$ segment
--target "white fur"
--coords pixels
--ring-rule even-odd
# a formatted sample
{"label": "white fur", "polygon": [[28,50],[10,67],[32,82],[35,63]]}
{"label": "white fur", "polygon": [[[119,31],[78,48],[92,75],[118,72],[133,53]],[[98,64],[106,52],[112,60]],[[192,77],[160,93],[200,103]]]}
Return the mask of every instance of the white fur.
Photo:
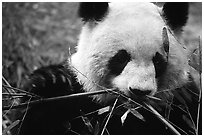
{"label": "white fur", "polygon": [[[169,31],[168,33],[170,42],[169,64],[165,75],[164,82],[165,85],[160,89],[157,88],[157,82],[155,78],[155,72],[152,59],[156,52],[162,52],[162,30],[165,25],[165,23],[160,15],[160,11],[153,3],[111,3],[109,11],[103,22],[95,23],[86,23],[83,28],[78,42],[77,51],[72,57],[71,63],[80,73],[76,72],[79,82],[83,84],[86,91],[96,91],[101,89],[101,86],[108,88],[116,87],[122,92],[129,96],[128,87],[137,88],[141,90],[151,90],[153,95],[157,90],[162,90],[168,88],[173,88],[181,86],[185,82],[187,81],[187,70],[188,72],[187,56],[185,51],[182,46]],[[119,76],[114,77],[110,75],[107,75],[107,64],[110,58],[114,56],[120,49],[125,49],[131,54],[132,60],[127,65]],[[94,97],[98,101],[106,103],[113,98],[109,95],[98,95]],[[105,83],[104,80],[109,80],[110,84]]]}
{"label": "white fur", "polygon": [[130,86],[133,89],[137,89],[142,91],[144,90],[148,90],[152,91],[152,95],[153,94],[156,92],[157,86],[156,82],[155,75],[154,67],[152,63],[149,65],[148,66],[142,62],[141,64],[137,64],[139,63],[137,62],[132,61],[128,63],[124,70],[120,75],[115,78],[114,78],[112,82],[114,87],[117,87],[127,95],[129,95],[129,92],[127,92],[129,89]]}

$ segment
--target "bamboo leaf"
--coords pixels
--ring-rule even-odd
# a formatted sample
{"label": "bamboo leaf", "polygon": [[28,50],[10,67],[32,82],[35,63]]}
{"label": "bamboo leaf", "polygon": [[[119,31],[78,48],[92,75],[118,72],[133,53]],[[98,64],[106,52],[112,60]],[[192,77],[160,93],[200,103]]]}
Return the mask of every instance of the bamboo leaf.
{"label": "bamboo leaf", "polygon": [[130,112],[135,116],[140,119],[140,120],[145,121],[144,117],[135,109],[130,109]]}
{"label": "bamboo leaf", "polygon": [[2,134],[4,135],[13,128],[20,123],[20,120],[17,120],[14,122],[9,126],[5,129],[4,130]]}
{"label": "bamboo leaf", "polygon": [[96,124],[94,130],[94,135],[98,135],[100,132],[100,125],[98,121],[96,121]]}
{"label": "bamboo leaf", "polygon": [[122,125],[123,125],[126,119],[128,114],[129,114],[130,110],[129,108],[122,116],[121,119]]}
{"label": "bamboo leaf", "polygon": [[89,118],[85,116],[85,114],[81,111],[80,111],[82,116],[83,117],[81,117],[85,125],[88,129],[90,133],[93,133],[94,131],[93,127],[89,119],[87,119]]}
{"label": "bamboo leaf", "polygon": [[98,115],[100,115],[111,110],[111,107],[109,106],[102,108],[98,110]]}

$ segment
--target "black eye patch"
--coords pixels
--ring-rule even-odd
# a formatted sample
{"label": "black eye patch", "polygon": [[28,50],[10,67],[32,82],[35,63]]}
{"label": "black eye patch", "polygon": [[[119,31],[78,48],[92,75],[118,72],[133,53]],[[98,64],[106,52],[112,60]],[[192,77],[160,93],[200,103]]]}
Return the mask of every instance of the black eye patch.
{"label": "black eye patch", "polygon": [[130,60],[131,58],[130,54],[126,52],[128,51],[124,50],[119,50],[117,54],[110,59],[108,64],[108,68],[111,74],[115,75],[119,75],[123,70],[124,68]]}
{"label": "black eye patch", "polygon": [[157,51],[155,55],[152,59],[155,69],[156,73],[156,78],[160,77],[163,73],[164,74],[165,71],[167,66],[167,60],[166,62],[165,58],[159,53]]}

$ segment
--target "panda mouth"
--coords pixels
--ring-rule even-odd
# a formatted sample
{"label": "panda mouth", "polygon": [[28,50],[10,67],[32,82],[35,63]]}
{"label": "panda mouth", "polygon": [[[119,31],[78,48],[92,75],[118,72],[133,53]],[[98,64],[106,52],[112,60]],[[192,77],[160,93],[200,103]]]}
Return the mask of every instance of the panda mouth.
{"label": "panda mouth", "polygon": [[[123,92],[119,90],[114,90],[113,93],[117,95],[120,99],[120,104],[125,104],[124,107],[128,109],[134,109],[136,108],[145,106],[145,104],[151,104],[153,102],[158,101],[156,102],[161,101],[161,99],[153,96],[154,95],[149,94],[145,94],[143,91],[139,91],[139,89],[136,95],[135,92],[133,92],[129,90],[128,93],[129,94],[126,94]],[[152,91],[148,91],[145,93],[149,93]]]}
{"label": "panda mouth", "polygon": [[[144,92],[142,91],[137,92],[137,94],[133,93],[132,91],[128,91],[128,94],[126,94],[123,92],[119,90],[114,90],[116,91],[112,91],[120,98],[122,104],[123,103],[128,104],[128,107],[135,108],[135,107],[143,105],[144,103],[148,103],[150,101],[148,100],[155,97],[152,97],[152,96],[148,94],[149,95],[144,94]],[[148,91],[149,93],[152,91]]]}
{"label": "panda mouth", "polygon": [[136,89],[131,89],[133,88],[129,87],[129,92],[133,95],[134,95],[142,97],[146,95],[151,95],[149,94],[153,91],[149,90],[144,90],[144,91]]}

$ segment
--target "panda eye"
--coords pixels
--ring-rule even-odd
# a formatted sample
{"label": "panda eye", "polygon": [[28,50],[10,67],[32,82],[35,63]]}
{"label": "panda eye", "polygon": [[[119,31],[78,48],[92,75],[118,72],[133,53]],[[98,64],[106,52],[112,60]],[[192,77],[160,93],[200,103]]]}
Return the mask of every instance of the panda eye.
{"label": "panda eye", "polygon": [[131,58],[130,54],[126,52],[128,51],[125,50],[119,50],[118,53],[109,60],[108,69],[109,69],[111,74],[118,75],[122,72],[124,68],[130,60]]}
{"label": "panda eye", "polygon": [[156,52],[156,53],[152,60],[154,65],[156,74],[156,78],[160,77],[163,73],[164,74],[165,71],[167,66],[167,62],[164,58],[160,53]]}

